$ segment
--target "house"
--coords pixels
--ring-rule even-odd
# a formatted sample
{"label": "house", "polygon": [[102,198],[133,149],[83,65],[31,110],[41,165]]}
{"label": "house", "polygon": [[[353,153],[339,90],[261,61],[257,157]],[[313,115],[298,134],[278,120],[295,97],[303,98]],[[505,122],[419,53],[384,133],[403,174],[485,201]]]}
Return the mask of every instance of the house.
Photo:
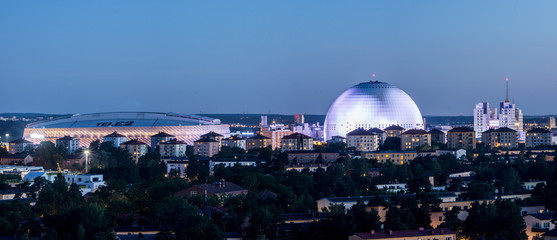
{"label": "house", "polygon": [[349,240],[369,240],[371,239],[376,240],[380,239],[397,240],[418,240],[427,239],[450,240],[456,240],[456,233],[448,229],[443,228],[433,229],[425,229],[421,228],[418,230],[408,230],[394,231],[390,230],[382,231],[377,231],[371,230],[370,232],[362,233],[356,233],[353,235],[349,236]]}
{"label": "house", "polygon": [[180,197],[191,197],[197,195],[214,196],[221,197],[239,195],[246,195],[248,192],[248,190],[231,182],[219,181],[219,182],[208,184],[204,184],[196,185],[177,192],[173,195]]}
{"label": "house", "polygon": [[526,233],[528,236],[528,240],[541,239],[541,235],[555,228],[555,224],[552,223],[552,221],[555,217],[555,212],[545,212],[541,213],[529,214],[523,217],[524,221],[526,225]]}
{"label": "house", "polygon": [[552,229],[554,230],[551,230],[543,234],[542,235],[543,239],[546,240],[557,240],[557,229]]}

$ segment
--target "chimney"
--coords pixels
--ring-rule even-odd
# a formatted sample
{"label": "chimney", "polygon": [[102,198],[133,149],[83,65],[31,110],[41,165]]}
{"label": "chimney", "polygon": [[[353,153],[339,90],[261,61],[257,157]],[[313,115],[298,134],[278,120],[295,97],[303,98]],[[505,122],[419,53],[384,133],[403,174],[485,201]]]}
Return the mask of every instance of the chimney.
{"label": "chimney", "polygon": [[371,235],[374,235],[375,234],[375,230],[373,228],[370,232]]}

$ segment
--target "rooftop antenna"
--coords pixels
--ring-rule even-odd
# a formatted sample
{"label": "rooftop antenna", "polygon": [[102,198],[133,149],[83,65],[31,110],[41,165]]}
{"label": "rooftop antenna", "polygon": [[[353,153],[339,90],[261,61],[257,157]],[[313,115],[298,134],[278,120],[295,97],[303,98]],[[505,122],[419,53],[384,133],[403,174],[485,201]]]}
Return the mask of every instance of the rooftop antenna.
{"label": "rooftop antenna", "polygon": [[509,79],[508,77],[504,80],[506,80],[506,97],[505,102],[510,102],[509,100],[508,87]]}

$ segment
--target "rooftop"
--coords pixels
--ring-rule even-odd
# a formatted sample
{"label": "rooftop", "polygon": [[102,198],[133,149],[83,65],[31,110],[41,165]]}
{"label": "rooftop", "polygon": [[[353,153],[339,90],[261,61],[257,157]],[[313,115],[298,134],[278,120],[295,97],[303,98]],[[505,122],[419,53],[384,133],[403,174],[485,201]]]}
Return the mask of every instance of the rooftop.
{"label": "rooftop", "polygon": [[213,131],[210,132],[206,134],[202,135],[201,134],[201,138],[216,137],[222,137],[224,136]]}
{"label": "rooftop", "polygon": [[258,134],[254,136],[248,139],[271,139],[267,137],[260,134]]}
{"label": "rooftop", "polygon": [[18,139],[8,142],[11,143],[19,144],[22,143],[33,143],[22,138],[19,139]]}
{"label": "rooftop", "polygon": [[428,134],[430,133],[424,130],[416,129],[411,129],[409,130],[408,130],[402,133],[403,134],[417,135],[418,134]]}
{"label": "rooftop", "polygon": [[378,133],[384,133],[384,131],[378,128],[372,128],[368,130],[369,132]]}
{"label": "rooftop", "polygon": [[123,135],[116,132],[114,132],[105,136],[103,137],[127,137]]}
{"label": "rooftop", "polygon": [[536,128],[532,129],[526,132],[529,133],[550,133],[552,132],[548,130],[543,128]]}
{"label": "rooftop", "polygon": [[130,140],[123,143],[120,145],[147,145],[147,144],[136,139],[132,139],[134,140]]}
{"label": "rooftop", "polygon": [[385,131],[390,130],[404,130],[404,128],[396,125],[392,125],[390,126],[386,128],[385,127]]}
{"label": "rooftop", "polygon": [[300,138],[305,139],[313,139],[312,137],[299,133],[295,133],[287,136],[285,136],[281,139],[296,139]]}
{"label": "rooftop", "polygon": [[370,135],[376,135],[376,133],[371,132],[362,128],[357,128],[359,129],[356,129],[352,131],[347,133],[347,136],[353,136]]}
{"label": "rooftop", "polygon": [[168,134],[164,132],[160,132],[156,134],[150,137],[175,137],[174,135]]}
{"label": "rooftop", "polygon": [[207,191],[208,192],[215,194],[220,193],[232,192],[241,191],[246,191],[246,189],[231,182],[215,182],[217,183],[207,184],[196,185],[193,187],[197,187]]}
{"label": "rooftop", "polygon": [[431,134],[444,134],[444,132],[438,129],[432,129],[428,132]]}
{"label": "rooftop", "polygon": [[70,141],[76,139],[76,138],[68,136],[65,136],[56,140],[65,141]]}
{"label": "rooftop", "polygon": [[448,229],[442,228],[437,229],[415,230],[390,231],[373,232],[365,233],[355,233],[355,235],[363,239],[371,239],[392,238],[406,238],[419,236],[442,235],[451,234],[455,234],[454,232]]}
{"label": "rooftop", "polygon": [[468,127],[460,126],[462,127],[456,127],[448,131],[449,132],[475,132],[474,130]]}

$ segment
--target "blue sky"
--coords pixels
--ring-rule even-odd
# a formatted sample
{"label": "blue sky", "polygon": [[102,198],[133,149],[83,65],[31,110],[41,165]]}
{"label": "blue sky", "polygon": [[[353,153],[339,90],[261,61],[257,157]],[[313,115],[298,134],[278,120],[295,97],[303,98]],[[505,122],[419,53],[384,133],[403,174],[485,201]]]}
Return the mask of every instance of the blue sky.
{"label": "blue sky", "polygon": [[389,82],[405,90],[416,102],[424,115],[472,115],[473,106],[480,101],[489,101],[493,105],[504,99],[505,77],[510,77],[510,96],[527,115],[557,114],[556,96],[557,82],[557,2],[547,1],[190,1],[0,1],[0,73],[2,106],[0,112],[81,113],[111,111],[151,111],[193,113],[291,113],[325,114],[329,106],[340,93],[351,86],[370,79],[373,72],[377,80]]}

